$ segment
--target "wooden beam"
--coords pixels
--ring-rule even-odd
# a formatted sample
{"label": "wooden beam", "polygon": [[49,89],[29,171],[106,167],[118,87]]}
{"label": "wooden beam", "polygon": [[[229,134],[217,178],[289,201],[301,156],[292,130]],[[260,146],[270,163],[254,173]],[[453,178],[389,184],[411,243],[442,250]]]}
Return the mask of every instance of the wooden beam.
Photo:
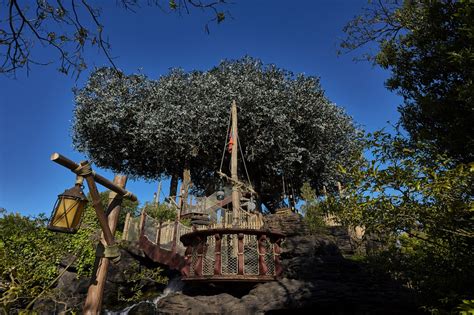
{"label": "wooden beam", "polygon": [[266,239],[266,235],[263,234],[258,237],[258,249],[259,257],[258,261],[259,265],[259,275],[266,275],[268,271],[268,268],[265,259],[266,251],[266,247],[265,245],[267,241]]}
{"label": "wooden beam", "polygon": [[215,236],[215,254],[214,271],[214,275],[221,275],[222,273],[221,251],[221,245],[222,235],[218,233],[216,233]]}
{"label": "wooden beam", "polygon": [[93,177],[90,175],[85,175],[85,179],[88,185],[89,191],[91,195],[93,203],[93,206],[96,212],[97,217],[103,233],[103,237],[105,242],[108,246],[114,245],[115,243],[114,237],[109,227],[107,219],[98,190]]}
{"label": "wooden beam", "polygon": [[238,235],[237,233],[238,239],[237,243],[238,245],[238,250],[237,254],[238,260],[238,275],[243,275],[244,273],[244,235],[243,233],[239,233]]}
{"label": "wooden beam", "polygon": [[[115,184],[97,173],[93,172],[92,175],[93,178],[96,182],[120,195],[133,201],[137,201],[137,197],[130,192]],[[53,153],[49,159],[54,162],[67,168],[73,172],[77,174],[77,170],[80,165],[62,155],[58,153]]]}

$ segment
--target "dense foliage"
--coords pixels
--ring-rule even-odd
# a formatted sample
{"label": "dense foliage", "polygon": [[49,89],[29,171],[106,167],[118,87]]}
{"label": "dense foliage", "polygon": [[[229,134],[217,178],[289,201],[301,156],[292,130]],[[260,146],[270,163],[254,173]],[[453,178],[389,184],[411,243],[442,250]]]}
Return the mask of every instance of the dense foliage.
{"label": "dense foliage", "polygon": [[146,203],[143,208],[142,211],[144,211],[153,218],[159,221],[160,222],[164,222],[170,220],[170,221],[174,221],[177,217],[177,215],[176,210],[167,204],[163,203],[162,204],[154,203]]}
{"label": "dense foliage", "polygon": [[307,225],[309,229],[310,233],[315,233],[324,231],[324,228],[326,225],[324,218],[326,214],[324,205],[322,201],[317,197],[314,189],[306,182],[301,189],[301,197],[304,202],[300,209],[304,216],[304,220]]}
{"label": "dense foliage", "polygon": [[18,214],[2,213],[0,220],[0,228],[2,232],[0,236],[0,271],[2,286],[1,308],[5,311],[24,308],[41,293],[44,298],[56,296],[59,292],[54,292],[54,281],[59,274],[59,263],[66,259],[72,258],[79,274],[87,275],[91,272],[95,257],[95,245],[98,238],[97,228],[92,209],[87,210],[82,229],[74,236],[50,232],[46,228],[47,218],[40,216],[36,218],[25,217]]}
{"label": "dense foliage", "polygon": [[[127,76],[112,69],[102,68],[92,73],[86,85],[75,92],[74,144],[78,150],[88,155],[97,165],[127,174],[151,179],[172,175],[181,177],[184,167],[190,167],[194,187],[202,191],[214,184],[225,141],[231,102],[235,99],[239,108],[239,135],[251,180],[268,208],[273,209],[280,200],[282,175],[295,187],[301,187],[307,180],[315,188],[321,188],[323,184],[343,180],[337,171],[337,164],[349,165],[351,157],[359,155],[358,132],[349,116],[325,97],[318,78],[295,74],[272,65],[264,65],[261,61],[247,57],[237,61],[226,61],[206,72],[174,70],[155,81],[140,75]],[[228,170],[229,155],[226,155],[224,172]],[[244,171],[240,164],[242,176]]]}
{"label": "dense foliage", "polygon": [[386,81],[386,85],[390,90],[398,92],[404,99],[404,103],[399,108],[402,124],[414,141],[433,142],[435,151],[446,152],[452,158],[460,162],[467,163],[474,161],[474,29],[474,2],[469,0],[452,1],[448,0],[427,1],[423,0],[406,1],[373,1],[371,6],[347,25],[345,29],[348,36],[342,43],[343,50],[352,50],[369,43],[376,43],[379,47],[378,53],[371,56],[376,63],[391,72],[390,78]]}
{"label": "dense foliage", "polygon": [[[90,202],[84,215],[81,227],[77,233],[72,235],[52,232],[46,229],[48,219],[43,215],[33,218],[7,212],[3,209],[0,213],[0,286],[1,293],[0,302],[1,309],[7,312],[26,308],[30,302],[40,294],[42,298],[50,298],[54,300],[63,298],[61,293],[54,289],[58,275],[60,275],[60,265],[65,266],[70,263],[79,276],[90,276],[96,257],[95,248],[100,236],[100,230],[94,210]],[[137,212],[137,203],[124,201],[123,212]],[[105,192],[100,194],[103,202],[107,200],[109,194]],[[123,218],[119,224],[123,225]]]}
{"label": "dense foliage", "polygon": [[341,167],[341,172],[351,175],[352,181],[344,190],[342,196],[331,197],[324,203],[325,211],[335,213],[344,225],[365,227],[367,239],[377,240],[380,249],[373,252],[371,258],[379,267],[390,271],[393,275],[421,293],[427,305],[443,307],[459,303],[462,298],[472,298],[474,285],[474,164],[456,164],[444,155],[428,155],[424,143],[415,146],[399,134],[391,135],[385,132],[376,132],[369,136],[367,143],[372,159],[362,167],[347,168]]}

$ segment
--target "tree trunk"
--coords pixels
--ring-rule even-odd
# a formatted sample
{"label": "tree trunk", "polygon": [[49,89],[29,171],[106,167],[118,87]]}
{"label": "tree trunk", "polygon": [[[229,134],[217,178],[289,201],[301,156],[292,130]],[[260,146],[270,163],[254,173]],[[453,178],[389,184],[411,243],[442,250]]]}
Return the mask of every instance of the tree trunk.
{"label": "tree trunk", "polygon": [[170,185],[170,189],[169,196],[173,196],[175,197],[177,196],[177,192],[178,182],[179,179],[177,175],[172,175],[171,178]]}
{"label": "tree trunk", "polygon": [[191,177],[190,173],[189,164],[185,162],[185,168],[183,172],[182,188],[181,189],[182,194],[180,194],[180,208],[184,211],[187,204],[187,202],[188,196],[191,183]]}

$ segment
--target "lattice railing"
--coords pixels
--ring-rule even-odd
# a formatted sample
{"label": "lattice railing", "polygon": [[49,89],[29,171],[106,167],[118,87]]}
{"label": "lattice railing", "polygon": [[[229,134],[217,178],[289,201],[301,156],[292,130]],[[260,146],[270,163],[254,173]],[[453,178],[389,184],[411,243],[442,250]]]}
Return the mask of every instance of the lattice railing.
{"label": "lattice railing", "polygon": [[[281,266],[279,266],[279,255],[280,245],[283,235],[277,233],[237,229],[233,229],[228,231],[216,231],[216,233],[210,233],[207,231],[198,231],[185,236],[185,243],[188,243],[187,248],[186,266],[183,273],[185,275],[184,279],[198,279],[201,277],[208,279],[215,277],[242,279],[250,278],[258,281],[259,277],[271,277],[278,276],[281,271]],[[267,234],[272,236],[267,238]]]}
{"label": "lattice railing", "polygon": [[237,245],[238,247],[237,240],[237,235],[233,234],[228,234],[223,236],[221,246],[221,273],[224,275],[236,275],[238,272],[238,264],[237,262],[238,258]]}
{"label": "lattice railing", "polygon": [[175,222],[173,221],[168,221],[164,222],[160,223],[162,224],[158,224],[158,232],[160,236],[160,237],[156,239],[155,243],[160,245],[160,247],[168,250],[172,250],[173,243],[174,239],[175,227]]}
{"label": "lattice railing", "polygon": [[264,253],[262,253],[265,263],[267,267],[266,275],[273,275],[275,272],[275,255],[273,245],[270,241],[266,239],[261,243],[263,243]]}
{"label": "lattice railing", "polygon": [[127,214],[124,226],[123,234],[122,235],[122,239],[128,241],[135,242],[139,240],[141,230],[140,225],[140,217],[131,218],[129,214]]}
{"label": "lattice railing", "polygon": [[259,275],[259,260],[258,241],[256,235],[244,235],[244,274],[253,275]]}
{"label": "lattice railing", "polygon": [[150,241],[156,243],[157,235],[158,231],[157,226],[159,222],[152,218],[146,215],[146,219],[143,224],[143,235],[147,237]]}
{"label": "lattice railing", "polygon": [[203,258],[203,275],[213,275],[214,273],[215,261],[215,238],[213,237],[208,237],[206,243],[204,247]]}

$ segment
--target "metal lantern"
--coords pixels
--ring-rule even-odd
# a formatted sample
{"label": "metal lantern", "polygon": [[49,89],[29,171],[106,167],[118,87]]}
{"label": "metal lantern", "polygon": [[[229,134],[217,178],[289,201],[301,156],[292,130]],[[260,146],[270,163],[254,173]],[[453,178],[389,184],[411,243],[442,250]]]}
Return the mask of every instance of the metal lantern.
{"label": "metal lantern", "polygon": [[76,233],[79,229],[84,211],[87,203],[87,199],[83,192],[81,184],[77,184],[73,187],[66,190],[61,194],[59,195],[54,207],[53,212],[48,225],[48,229],[54,231],[68,233]]}
{"label": "metal lantern", "polygon": [[221,201],[224,200],[225,195],[224,186],[222,180],[220,180],[219,183],[218,190],[217,188],[216,196],[217,200]]}

